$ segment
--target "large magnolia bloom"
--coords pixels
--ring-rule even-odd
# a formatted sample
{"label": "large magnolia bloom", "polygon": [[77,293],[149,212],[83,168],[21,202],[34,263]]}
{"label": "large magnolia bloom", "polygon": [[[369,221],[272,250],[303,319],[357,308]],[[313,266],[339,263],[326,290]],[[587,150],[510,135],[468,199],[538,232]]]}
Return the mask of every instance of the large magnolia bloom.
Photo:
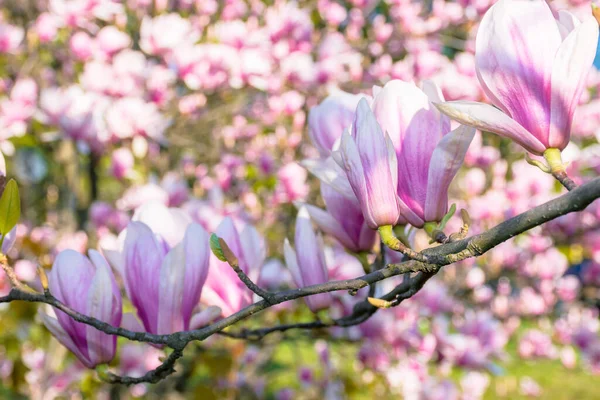
{"label": "large magnolia bloom", "polygon": [[598,38],[598,24],[591,14],[581,22],[567,11],[558,11],[556,18],[544,0],[500,0],[485,14],[478,31],[476,41],[476,65],[479,81],[490,100],[497,108],[482,103],[462,101],[448,102],[438,105],[439,109],[457,121],[510,138],[532,153],[540,155],[548,148],[564,149],[569,141],[573,116],[595,56]]}

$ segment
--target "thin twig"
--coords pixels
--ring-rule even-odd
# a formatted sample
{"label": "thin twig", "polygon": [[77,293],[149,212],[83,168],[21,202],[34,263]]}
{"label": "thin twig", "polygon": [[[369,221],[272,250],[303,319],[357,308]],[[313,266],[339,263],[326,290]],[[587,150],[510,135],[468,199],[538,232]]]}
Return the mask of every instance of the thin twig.
{"label": "thin twig", "polygon": [[174,366],[177,360],[183,356],[183,348],[179,349],[175,349],[167,358],[164,362],[155,369],[147,372],[147,373],[140,377],[120,376],[110,373],[108,375],[104,380],[109,383],[129,385],[143,383],[156,383],[164,379],[175,372]]}
{"label": "thin twig", "polygon": [[[48,304],[66,313],[77,321],[94,327],[106,333],[121,336],[136,341],[167,345],[176,350],[165,362],[155,370],[139,378],[121,378],[124,383],[155,382],[164,378],[174,372],[174,363],[180,357],[186,344],[195,340],[202,341],[232,325],[274,305],[316,294],[337,291],[358,290],[390,277],[406,273],[406,271],[423,271],[408,279],[382,298],[397,304],[417,293],[422,287],[441,267],[466,258],[478,256],[515,236],[560,216],[585,209],[590,203],[600,197],[600,177],[574,189],[568,193],[514,217],[481,234],[469,238],[427,249],[421,253],[429,261],[424,263],[413,260],[397,264],[389,264],[384,268],[354,279],[334,281],[292,290],[270,293],[269,301],[262,300],[210,325],[200,329],[166,335],[157,335],[141,332],[135,332],[112,326],[97,319],[82,315],[63,304],[50,294],[29,293],[14,287],[8,295],[0,298],[0,304],[18,300]],[[356,304],[351,315],[334,321],[336,326],[351,326],[363,322],[376,312],[377,308],[365,301]],[[315,328],[322,326],[314,323]],[[288,326],[286,330],[295,328]]]}
{"label": "thin twig", "polygon": [[264,290],[254,283],[240,267],[238,259],[223,239],[219,238],[219,243],[222,251],[228,263],[231,267],[236,273],[238,277],[246,286],[246,287],[269,303],[272,297],[272,294]]}

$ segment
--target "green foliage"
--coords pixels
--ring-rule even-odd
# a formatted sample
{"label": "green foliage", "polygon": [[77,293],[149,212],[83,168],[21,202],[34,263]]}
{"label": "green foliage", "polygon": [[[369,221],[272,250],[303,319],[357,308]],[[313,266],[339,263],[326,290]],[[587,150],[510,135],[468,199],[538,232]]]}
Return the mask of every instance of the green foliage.
{"label": "green foliage", "polygon": [[224,254],[220,244],[219,242],[219,238],[216,234],[212,233],[210,239],[210,247],[214,255],[220,260],[226,262],[227,260]]}
{"label": "green foliage", "polygon": [[7,184],[0,198],[0,234],[5,235],[11,231],[15,227],[19,220],[21,211],[20,206],[20,199],[18,185],[12,178]]}

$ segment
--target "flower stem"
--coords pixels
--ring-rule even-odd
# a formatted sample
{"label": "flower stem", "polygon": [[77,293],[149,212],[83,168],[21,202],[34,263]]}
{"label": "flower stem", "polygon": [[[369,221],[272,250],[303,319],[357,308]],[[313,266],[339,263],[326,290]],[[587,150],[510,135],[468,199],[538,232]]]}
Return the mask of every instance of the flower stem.
{"label": "flower stem", "polygon": [[561,154],[560,150],[556,148],[549,148],[544,152],[544,156],[550,168],[550,172],[566,189],[570,191],[576,188],[577,184],[567,175],[565,165],[562,161]]}
{"label": "flower stem", "polygon": [[400,252],[409,258],[415,260],[427,263],[427,257],[413,250],[406,246],[394,235],[393,228],[390,224],[385,226],[380,226],[378,229],[383,243],[392,250]]}

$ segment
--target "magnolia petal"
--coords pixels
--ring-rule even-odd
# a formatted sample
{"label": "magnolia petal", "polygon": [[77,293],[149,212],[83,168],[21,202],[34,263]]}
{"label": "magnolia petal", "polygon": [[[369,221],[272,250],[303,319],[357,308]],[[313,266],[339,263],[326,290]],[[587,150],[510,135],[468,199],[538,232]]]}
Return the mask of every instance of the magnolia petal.
{"label": "magnolia petal", "polygon": [[566,10],[560,10],[557,12],[558,16],[558,21],[559,29],[561,33],[563,40],[577,27],[581,24],[581,23],[574,14]]}
{"label": "magnolia petal", "polygon": [[186,272],[186,262],[185,245],[182,243],[170,251],[163,261],[160,273],[159,288],[157,328],[156,334],[168,334],[184,330],[185,326],[183,318],[183,300]]}
{"label": "magnolia petal", "polygon": [[74,342],[68,333],[63,328],[57,319],[49,315],[43,311],[40,311],[39,313],[45,326],[51,333],[59,342],[73,353],[86,367],[90,368],[94,368],[95,366],[80,350],[78,346]]}
{"label": "magnolia petal", "polygon": [[248,223],[241,232],[240,237],[244,255],[244,260],[246,271],[245,271],[252,281],[256,282],[259,278],[259,274],[266,258],[266,246],[263,239],[255,228]]}
{"label": "magnolia petal", "polygon": [[121,327],[125,329],[129,330],[133,332],[143,332],[145,331],[144,327],[138,318],[132,313],[124,313],[122,318]]}
{"label": "magnolia petal", "polygon": [[558,49],[553,66],[551,81],[552,85],[550,130],[548,140],[548,147],[564,149],[568,143],[570,138],[571,125],[575,109],[579,102],[582,92],[585,88],[586,79],[595,57],[598,40],[598,24],[593,16],[589,16],[580,24],[570,32]]}
{"label": "magnolia petal", "polygon": [[312,219],[319,227],[322,231],[332,236],[338,240],[347,248],[352,249],[356,247],[355,243],[342,226],[331,214],[317,207],[310,205],[305,205],[307,211]]}
{"label": "magnolia petal", "polygon": [[323,249],[312,226],[309,214],[306,208],[302,207],[299,211],[297,216],[295,230],[295,247],[300,250],[296,254],[298,264],[304,285],[310,285],[322,283],[328,279],[323,273],[325,267],[324,262]]}
{"label": "magnolia petal", "polygon": [[334,188],[335,190],[348,197],[353,197],[355,196],[351,186],[347,178],[342,166],[337,163],[332,157],[325,159],[306,159],[300,162],[300,165],[307,169],[312,174],[322,181]]}
{"label": "magnolia petal", "polygon": [[170,208],[159,202],[149,202],[137,209],[132,220],[142,222],[148,226],[152,231],[158,234],[172,247],[173,247],[182,241],[187,227],[192,221],[190,216],[182,210],[178,209]]}
{"label": "magnolia petal", "polygon": [[365,176],[358,149],[353,139],[347,130],[342,136],[341,145],[341,151],[343,166],[353,191],[352,196],[356,196],[360,204],[363,215],[368,225],[375,229],[377,224],[369,207],[369,199],[368,197]]}
{"label": "magnolia petal", "polygon": [[487,88],[486,92],[491,93],[491,100],[540,141],[546,144],[550,122],[550,113],[551,74],[555,54],[562,40],[559,28],[549,7],[545,1],[501,0],[490,8],[482,20],[476,37],[476,63],[482,85]]}
{"label": "magnolia petal", "polygon": [[[355,147],[362,166],[361,170],[354,167],[346,171],[358,199],[364,198],[361,204],[363,214],[367,212],[372,216],[369,218],[365,217],[372,228],[382,225],[393,225],[399,220],[396,191],[397,183],[397,173],[391,171],[391,167],[396,165],[396,155],[392,150],[393,146],[384,134],[367,102],[363,99],[359,103],[356,112],[356,118],[353,126]],[[347,144],[348,140],[345,140],[346,144],[344,148],[345,158],[349,158],[349,151],[353,151],[352,147]],[[362,178],[352,177],[352,174],[362,172]],[[362,194],[357,193],[357,189]]]}
{"label": "magnolia petal", "polygon": [[157,326],[159,302],[159,286],[162,262],[165,257],[165,248],[148,226],[140,222],[131,222],[128,226],[124,246],[125,272],[123,279],[126,286],[128,295],[131,301],[136,308],[140,318],[149,332],[156,333]]}
{"label": "magnolia petal", "polygon": [[447,212],[448,200],[448,188],[453,179],[464,160],[466,153],[475,133],[475,129],[471,127],[462,125],[445,136],[440,142],[434,151],[431,161],[428,180],[427,195],[425,206],[425,220],[439,222]]}
{"label": "magnolia petal", "polygon": [[443,93],[441,89],[434,81],[430,80],[424,80],[422,84],[422,91],[426,94],[428,98],[431,103],[440,103],[445,101]]}
{"label": "magnolia petal", "polygon": [[538,155],[542,155],[546,148],[540,141],[516,121],[494,107],[487,104],[467,101],[450,101],[452,102],[439,103],[435,105],[441,112],[447,115],[451,118],[463,124],[471,126],[481,130],[488,131],[513,140],[532,153]]}
{"label": "magnolia petal", "polygon": [[296,253],[290,244],[287,238],[284,241],[284,258],[287,266],[291,273],[293,279],[295,283],[298,287],[303,287],[304,285],[298,264],[297,257]]}
{"label": "magnolia petal", "polygon": [[182,313],[184,324],[188,324],[192,316],[193,311],[200,299],[203,287],[207,279],[209,268],[210,251],[209,244],[209,236],[203,227],[195,223],[191,223],[187,230],[183,242],[185,254],[185,272],[183,296]]}
{"label": "magnolia petal", "polygon": [[[243,263],[244,254],[239,233],[232,218],[230,217],[225,217],[219,225],[215,233],[218,237],[222,238],[233,253],[239,259],[241,259],[241,263]],[[247,267],[243,264],[242,269],[244,269]]]}
{"label": "magnolia petal", "polygon": [[207,325],[213,322],[220,317],[222,311],[219,307],[215,306],[210,306],[201,311],[194,314],[191,319],[189,329],[197,329]]}
{"label": "magnolia petal", "polygon": [[[88,294],[88,303],[86,315],[90,316],[102,321],[110,323],[113,312],[113,303],[112,282],[109,273],[108,265],[97,269]],[[116,336],[107,334],[91,326],[86,325],[86,336],[89,359],[94,365],[98,364],[108,362],[114,357],[116,346]]]}

